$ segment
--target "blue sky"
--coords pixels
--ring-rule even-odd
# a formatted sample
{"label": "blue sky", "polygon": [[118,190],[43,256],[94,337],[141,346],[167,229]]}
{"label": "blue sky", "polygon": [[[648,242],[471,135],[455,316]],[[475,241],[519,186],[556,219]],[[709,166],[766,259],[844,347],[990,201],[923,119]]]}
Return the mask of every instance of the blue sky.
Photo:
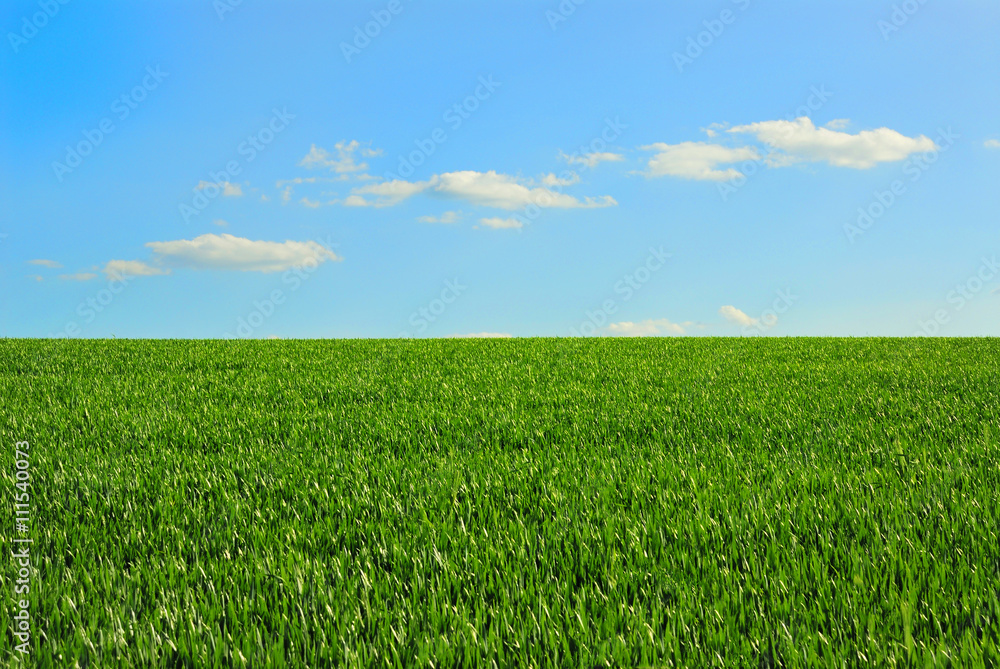
{"label": "blue sky", "polygon": [[3,17],[0,147],[0,337],[381,337],[633,335],[1000,335],[1000,233],[1000,40],[1000,7],[994,2],[620,2],[273,2],[246,0],[101,3],[15,1]]}

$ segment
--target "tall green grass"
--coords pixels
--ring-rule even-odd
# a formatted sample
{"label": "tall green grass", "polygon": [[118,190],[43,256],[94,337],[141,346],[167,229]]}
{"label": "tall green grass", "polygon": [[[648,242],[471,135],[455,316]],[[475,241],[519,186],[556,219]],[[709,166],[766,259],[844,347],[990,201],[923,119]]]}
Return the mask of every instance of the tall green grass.
{"label": "tall green grass", "polygon": [[[400,341],[0,341],[0,435],[4,442],[2,535],[13,535],[14,441],[32,442],[33,634],[31,663],[55,667],[403,666],[927,666],[982,667],[1000,664],[1000,445],[1000,344],[997,340],[777,339],[404,340]],[[6,579],[1,622],[10,641],[13,587]],[[19,664],[12,642],[3,646],[4,662]]]}

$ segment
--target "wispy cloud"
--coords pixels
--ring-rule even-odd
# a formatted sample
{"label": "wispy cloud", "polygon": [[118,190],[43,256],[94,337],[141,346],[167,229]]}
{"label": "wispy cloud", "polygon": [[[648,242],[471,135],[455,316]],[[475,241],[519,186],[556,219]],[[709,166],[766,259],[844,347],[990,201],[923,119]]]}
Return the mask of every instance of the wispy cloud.
{"label": "wispy cloud", "polygon": [[357,162],[357,156],[365,158],[378,156],[382,154],[381,150],[363,146],[359,141],[355,140],[350,142],[342,141],[335,144],[334,153],[312,144],[309,153],[300,161],[299,165],[308,168],[327,168],[338,174],[351,174],[368,170],[367,162]]}
{"label": "wispy cloud", "polygon": [[196,190],[204,190],[214,188],[221,190],[221,195],[228,197],[239,197],[243,195],[241,184],[235,184],[227,181],[219,182],[210,182],[201,180],[196,187]]}
{"label": "wispy cloud", "polygon": [[40,266],[48,268],[61,268],[64,266],[62,264],[56,261],[48,259],[33,259],[28,261],[28,264]]}
{"label": "wispy cloud", "polygon": [[382,207],[393,206],[422,192],[437,197],[464,201],[474,205],[509,210],[517,210],[532,205],[542,208],[596,208],[618,205],[611,196],[578,198],[561,192],[561,187],[577,182],[577,178],[546,175],[538,182],[495,172],[460,171],[434,175],[429,180],[413,182],[399,179],[357,187],[340,203],[346,206],[367,206]]}
{"label": "wispy cloud", "polygon": [[341,175],[343,176],[333,178],[323,177],[298,177],[291,179],[276,180],[275,187],[281,189],[288,185],[294,185],[339,182],[349,179],[349,175]]}
{"label": "wispy cloud", "polygon": [[759,157],[757,150],[751,147],[732,148],[713,143],[688,141],[676,144],[657,143],[641,147],[642,150],[655,151],[655,155],[648,161],[646,175],[652,177],[670,176],[698,180],[723,181],[735,178],[740,175],[739,171],[731,167],[720,170],[720,166],[727,165],[747,160],[753,160]]}
{"label": "wispy cloud", "polygon": [[[403,180],[391,180],[356,188],[352,191],[352,195],[345,199],[343,203],[347,206],[369,206],[380,207],[393,206],[427,189],[431,182],[411,182]],[[365,199],[365,195],[376,196],[374,200]]]}
{"label": "wispy cloud", "polygon": [[452,224],[459,221],[461,212],[453,211],[448,211],[438,216],[429,215],[419,217],[417,220],[422,223],[431,223]]}
{"label": "wispy cloud", "polygon": [[94,273],[84,272],[68,274],[62,274],[58,277],[63,280],[80,281],[86,281],[91,280],[97,278],[98,275]]}
{"label": "wispy cloud", "polygon": [[567,163],[572,165],[576,164],[592,169],[603,162],[620,162],[625,160],[625,156],[619,153],[607,152],[593,152],[580,155],[568,155],[562,152],[561,156]]}
{"label": "wispy cloud", "polygon": [[723,130],[728,127],[728,123],[723,123],[715,122],[704,128],[701,129],[708,137],[713,138],[717,136],[719,132]]}
{"label": "wispy cloud", "polygon": [[479,224],[486,227],[494,229],[517,229],[523,227],[523,223],[516,218],[487,217],[489,218],[482,218],[479,220]]}
{"label": "wispy cloud", "polygon": [[548,174],[542,177],[540,181],[544,185],[548,187],[560,187],[573,185],[579,182],[580,178],[578,174],[574,172],[568,172],[563,176],[558,176],[553,173]]}
{"label": "wispy cloud", "polygon": [[146,243],[147,247],[152,248],[156,265],[167,268],[207,269],[260,272],[265,273],[282,271],[309,263],[320,264],[329,260],[338,261],[343,259],[329,249],[314,241],[302,242],[289,240],[284,242],[257,241],[226,234],[205,234],[190,240],[181,240]]}
{"label": "wispy cloud", "polygon": [[171,273],[170,270],[149,265],[141,261],[133,260],[111,260],[105,266],[102,271],[108,279],[114,279],[123,277],[163,275]]}
{"label": "wispy cloud", "polygon": [[533,204],[542,208],[592,208],[613,206],[618,203],[609,196],[594,198],[588,197],[580,200],[572,196],[544,186],[540,186],[529,180],[522,180],[512,176],[495,172],[460,171],[441,174],[434,177],[431,181],[433,192],[440,196],[468,201],[472,204],[509,210],[521,209]]}
{"label": "wispy cloud", "polygon": [[616,336],[627,336],[631,337],[646,336],[685,335],[686,331],[683,325],[672,322],[668,319],[649,319],[638,322],[624,321],[610,324],[607,329],[609,334]]}

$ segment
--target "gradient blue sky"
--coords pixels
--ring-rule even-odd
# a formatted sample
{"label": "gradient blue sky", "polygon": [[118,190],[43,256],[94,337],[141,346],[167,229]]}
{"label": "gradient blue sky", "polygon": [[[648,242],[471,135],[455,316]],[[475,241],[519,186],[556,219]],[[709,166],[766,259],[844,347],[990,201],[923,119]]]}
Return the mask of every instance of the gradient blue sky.
{"label": "gradient blue sky", "polygon": [[[1000,335],[1000,233],[1000,6],[995,2],[617,2],[271,2],[248,0],[48,4],[16,0],[3,15],[0,157],[0,336],[147,337],[430,337],[487,333],[519,336],[588,334],[792,335]],[[385,23],[367,43],[354,38],[378,17]],[[418,166],[402,175],[399,161],[416,151]],[[859,208],[875,214],[865,229],[857,227]],[[67,149],[86,151],[77,164]]]}

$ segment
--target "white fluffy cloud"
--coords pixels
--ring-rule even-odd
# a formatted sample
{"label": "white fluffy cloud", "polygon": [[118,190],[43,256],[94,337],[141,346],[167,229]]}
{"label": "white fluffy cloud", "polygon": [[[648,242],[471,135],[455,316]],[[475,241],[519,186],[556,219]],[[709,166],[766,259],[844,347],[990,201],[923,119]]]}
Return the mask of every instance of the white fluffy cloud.
{"label": "white fluffy cloud", "polygon": [[97,274],[93,273],[83,272],[78,273],[70,274],[65,274],[59,275],[59,278],[65,280],[82,281],[86,281],[91,280],[97,277]]}
{"label": "white fluffy cloud", "polygon": [[594,152],[580,155],[570,155],[562,154],[563,159],[570,164],[577,164],[592,169],[602,162],[618,162],[626,160],[624,155],[610,152]]}
{"label": "white fluffy cloud", "polygon": [[355,154],[365,157],[373,157],[381,155],[381,150],[362,146],[359,141],[355,140],[350,142],[341,141],[334,145],[336,155],[332,154],[327,150],[312,144],[309,153],[300,161],[299,165],[308,168],[327,168],[339,174],[349,174],[363,171],[369,169],[366,162],[357,162]]}
{"label": "white fluffy cloud", "polygon": [[342,261],[334,252],[314,241],[302,242],[288,240],[284,242],[256,241],[227,234],[205,234],[190,240],[180,240],[160,242],[150,242],[145,245],[152,249],[157,264],[167,267],[198,269],[210,269],[260,272],[264,273],[281,271],[309,263],[320,264],[328,260]]}
{"label": "white fluffy cloud", "polygon": [[1000,149],[1000,140],[994,139],[989,139],[984,142],[984,146],[987,148]]}
{"label": "white fluffy cloud", "polygon": [[841,118],[824,127],[816,127],[809,118],[804,116],[793,120],[779,120],[754,123],[731,128],[726,132],[752,134],[761,142],[785,155],[770,159],[778,164],[797,161],[826,162],[834,166],[861,169],[868,169],[881,162],[893,162],[903,160],[913,153],[932,151],[937,145],[927,136],[908,137],[886,127],[861,131],[857,135],[835,130],[847,122]]}
{"label": "white fluffy cloud", "polygon": [[684,335],[686,331],[681,324],[674,323],[667,319],[649,319],[639,322],[624,321],[610,324],[607,329],[611,335],[632,337],[647,336]]}
{"label": "white fluffy cloud", "polygon": [[758,324],[758,319],[752,318],[740,310],[731,305],[724,305],[719,310],[719,314],[732,323],[742,326],[749,326]]}
{"label": "white fluffy cloud", "polygon": [[483,226],[494,229],[515,229],[523,227],[523,223],[516,218],[487,217],[489,218],[481,218],[479,222]]}
{"label": "white fluffy cloud", "polygon": [[861,131],[855,134],[841,131],[849,125],[849,119],[834,119],[822,127],[816,127],[810,118],[804,116],[793,120],[775,120],[730,127],[722,123],[714,123],[702,129],[710,138],[717,138],[722,133],[751,136],[763,146],[727,146],[715,142],[688,141],[675,144],[657,143],[639,148],[657,152],[649,161],[645,174],[652,177],[667,176],[700,180],[725,181],[742,176],[733,164],[748,160],[761,161],[769,167],[779,167],[799,162],[825,162],[833,166],[867,170],[879,163],[900,161],[915,153],[931,151],[938,149],[933,140],[923,135],[909,137],[886,127]]}
{"label": "white fluffy cloud", "polygon": [[751,147],[732,148],[705,142],[688,142],[676,144],[657,143],[640,148],[658,152],[649,160],[646,174],[651,177],[668,176],[700,180],[725,181],[739,176],[740,172],[734,168],[719,169],[720,166],[759,158],[757,150]]}
{"label": "white fluffy cloud", "polygon": [[131,260],[111,260],[105,266],[102,271],[108,279],[119,279],[125,277],[162,275],[170,273],[169,269],[162,268],[149,265],[141,261]]}

